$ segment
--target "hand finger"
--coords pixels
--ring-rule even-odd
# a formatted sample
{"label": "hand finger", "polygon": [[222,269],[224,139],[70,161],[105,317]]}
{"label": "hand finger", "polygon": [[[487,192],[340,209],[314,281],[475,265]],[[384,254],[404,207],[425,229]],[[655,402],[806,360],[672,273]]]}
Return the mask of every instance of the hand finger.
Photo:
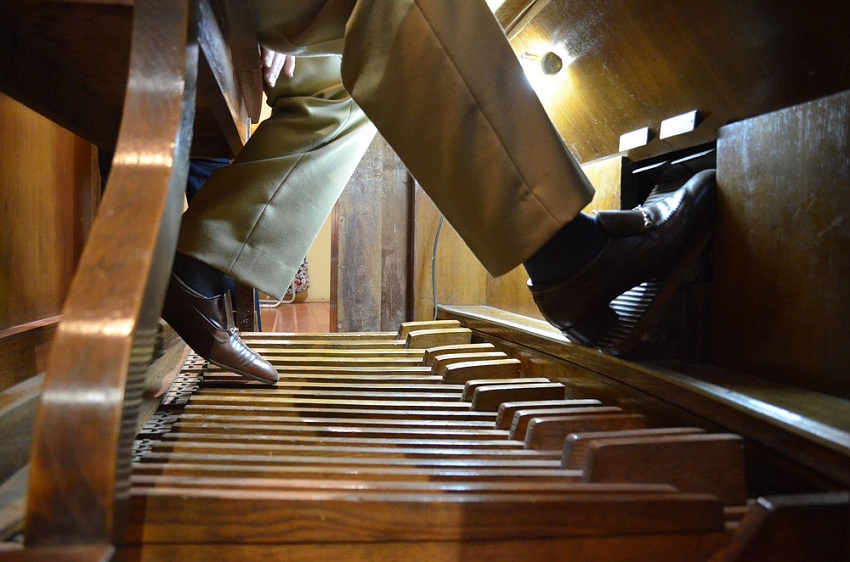
{"label": "hand finger", "polygon": [[274,86],[279,76],[285,61],[286,56],[279,53],[275,53],[271,61],[264,70],[264,77],[269,86]]}
{"label": "hand finger", "polygon": [[288,78],[292,78],[294,76],[295,64],[295,57],[291,56],[286,56],[283,65],[283,72]]}
{"label": "hand finger", "polygon": [[261,55],[262,63],[264,67],[270,67],[275,54],[275,52],[268,49],[262,46],[261,51]]}

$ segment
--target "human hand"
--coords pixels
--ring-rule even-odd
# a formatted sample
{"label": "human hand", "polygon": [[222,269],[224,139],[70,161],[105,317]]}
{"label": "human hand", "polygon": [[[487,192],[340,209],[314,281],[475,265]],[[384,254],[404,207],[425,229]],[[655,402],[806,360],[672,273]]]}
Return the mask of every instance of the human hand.
{"label": "human hand", "polygon": [[263,66],[263,76],[266,83],[271,87],[275,85],[282,71],[287,78],[292,78],[294,74],[295,64],[295,59],[292,55],[287,55],[270,50],[263,47],[261,51]]}

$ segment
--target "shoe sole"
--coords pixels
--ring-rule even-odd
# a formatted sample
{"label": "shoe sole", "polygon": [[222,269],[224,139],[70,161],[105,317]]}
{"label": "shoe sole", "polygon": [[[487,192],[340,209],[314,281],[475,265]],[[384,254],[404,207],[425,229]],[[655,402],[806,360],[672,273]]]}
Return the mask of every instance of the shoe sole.
{"label": "shoe sole", "polygon": [[618,316],[617,320],[604,334],[588,345],[614,356],[624,356],[634,351],[642,338],[691,270],[703,253],[713,236],[713,229],[703,234],[688,254],[667,274],[650,279],[624,292],[610,303],[610,307]]}
{"label": "shoe sole", "polygon": [[270,381],[250,374],[239,370],[229,366],[224,365],[220,363],[210,359],[206,359],[210,363],[228,372],[231,372],[239,375],[245,378],[260,382],[265,384],[271,386],[275,385],[278,381]]}

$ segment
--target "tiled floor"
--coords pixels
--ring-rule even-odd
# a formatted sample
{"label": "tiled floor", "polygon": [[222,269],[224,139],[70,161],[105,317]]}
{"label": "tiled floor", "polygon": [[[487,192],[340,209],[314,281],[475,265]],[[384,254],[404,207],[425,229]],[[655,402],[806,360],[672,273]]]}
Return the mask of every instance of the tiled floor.
{"label": "tiled floor", "polygon": [[265,306],[261,305],[262,332],[313,332],[325,333],[330,331],[329,320],[329,303],[315,302],[295,304],[281,304],[276,307]]}

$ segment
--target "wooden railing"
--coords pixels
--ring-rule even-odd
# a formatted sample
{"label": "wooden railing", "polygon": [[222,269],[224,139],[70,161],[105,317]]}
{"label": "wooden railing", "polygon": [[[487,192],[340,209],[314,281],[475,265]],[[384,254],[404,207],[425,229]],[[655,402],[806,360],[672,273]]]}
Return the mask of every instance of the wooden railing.
{"label": "wooden railing", "polygon": [[[65,556],[98,559],[110,557],[126,516],[130,455],[143,380],[154,345],[159,315],[176,244],[190,153],[206,156],[235,154],[248,138],[250,122],[259,116],[261,83],[258,46],[247,3],[228,0],[46,0],[13,2],[1,1],[10,16],[1,26],[5,38],[0,43],[0,89],[93,143],[116,150],[106,191],[67,297],[50,355],[33,439],[26,521],[26,547],[20,556]],[[196,93],[202,118],[196,120]]]}
{"label": "wooden railing", "polygon": [[[190,0],[140,0],[135,7],[128,87],[118,143],[107,191],[68,297],[52,349],[34,438],[27,512],[27,544],[35,545],[111,543],[120,524],[128,487],[129,453],[143,373],[150,359],[177,234],[188,163],[197,73],[197,44],[191,29]],[[91,288],[98,287],[98,299],[92,299]]]}

